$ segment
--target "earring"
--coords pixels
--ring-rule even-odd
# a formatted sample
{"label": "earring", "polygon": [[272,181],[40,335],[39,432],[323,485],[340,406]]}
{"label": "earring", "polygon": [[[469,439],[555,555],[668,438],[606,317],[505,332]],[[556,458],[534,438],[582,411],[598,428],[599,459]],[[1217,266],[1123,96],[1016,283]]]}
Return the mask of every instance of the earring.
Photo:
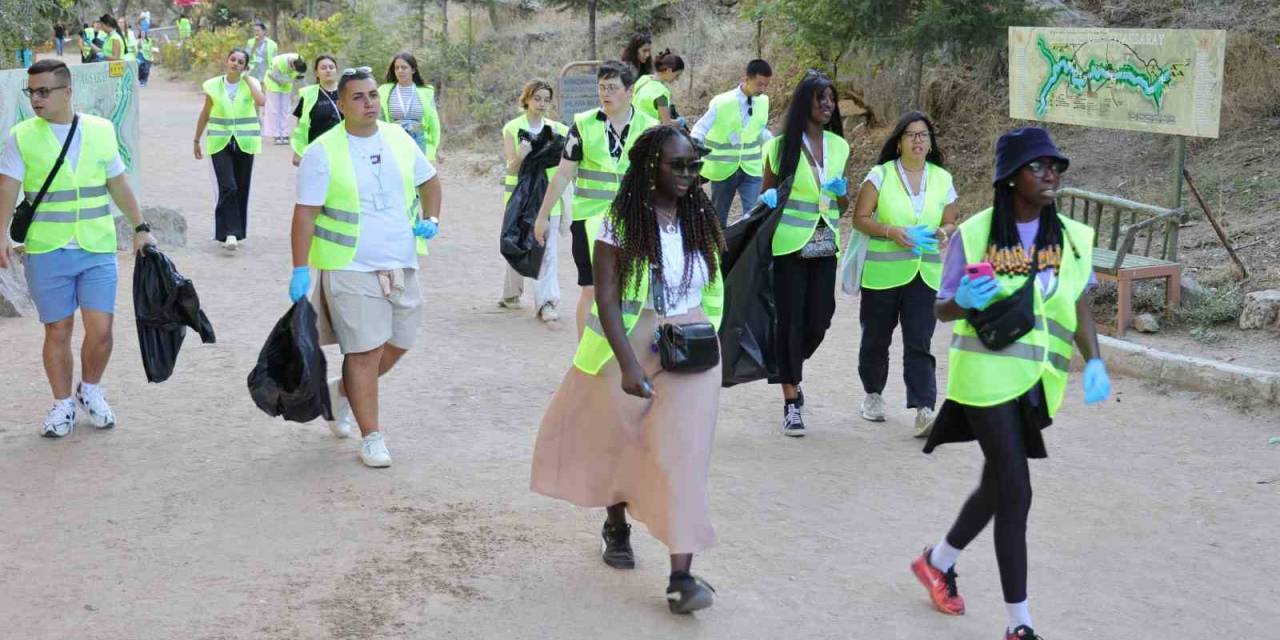
{"label": "earring", "polygon": [[1016,186],[1014,185],[1016,184],[1012,181],[1011,181],[1007,183],[1007,186],[1012,187]]}

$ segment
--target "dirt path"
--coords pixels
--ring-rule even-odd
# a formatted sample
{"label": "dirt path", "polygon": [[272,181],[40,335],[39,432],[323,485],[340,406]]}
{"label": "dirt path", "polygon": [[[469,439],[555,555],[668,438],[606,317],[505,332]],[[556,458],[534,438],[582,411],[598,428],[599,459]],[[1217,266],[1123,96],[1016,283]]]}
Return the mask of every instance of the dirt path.
{"label": "dirt path", "polygon": [[[249,401],[244,380],[269,329],[287,306],[287,238],[294,177],[285,147],[268,147],[256,166],[249,243],[231,257],[213,245],[209,169],[189,156],[198,100],[194,90],[157,80],[144,91],[143,201],[181,209],[191,228],[188,247],[171,255],[195,282],[219,336],[216,346],[189,338],[172,381],[150,387],[141,373],[129,295],[132,260],[123,256],[115,358],[105,381],[122,423],[109,434],[82,427],[64,442],[35,435],[50,399],[40,367],[40,327],[33,319],[0,320],[0,487],[0,637],[30,639],[600,638],[606,636],[666,638],[994,638],[1005,620],[989,532],[978,538],[959,566],[970,614],[956,620],[933,613],[906,566],[922,546],[936,541],[977,479],[981,458],[976,446],[949,446],[925,457],[910,430],[896,358],[889,390],[891,421],[877,426],[858,419],[856,301],[843,297],[827,343],[812,362],[806,386],[812,435],[799,442],[778,437],[779,393],[759,383],[726,391],[714,458],[712,504],[723,543],[694,564],[721,591],[716,607],[694,617],[672,618],[661,599],[667,568],[663,547],[643,533],[636,536],[639,569],[630,573],[613,572],[597,559],[600,514],[533,495],[527,489],[530,453],[541,411],[568,366],[574,341],[571,324],[548,329],[525,314],[497,310],[503,266],[494,248],[501,187],[472,177],[458,162],[443,169],[447,219],[424,272],[427,311],[417,348],[384,383],[383,414],[395,466],[380,472],[359,465],[355,442],[335,442],[321,423],[297,425],[267,419]],[[1241,414],[1206,398],[1115,380],[1115,402],[1085,410],[1076,381],[1048,441],[1052,458],[1033,464],[1036,495],[1030,527],[1032,605],[1038,628],[1051,638],[1149,638],[1272,637],[1277,627],[1275,534],[1280,528],[1280,450],[1265,447],[1280,422],[1277,412]],[[563,255],[562,283],[573,298],[571,260]],[[944,328],[933,342],[941,357],[948,337]]]}

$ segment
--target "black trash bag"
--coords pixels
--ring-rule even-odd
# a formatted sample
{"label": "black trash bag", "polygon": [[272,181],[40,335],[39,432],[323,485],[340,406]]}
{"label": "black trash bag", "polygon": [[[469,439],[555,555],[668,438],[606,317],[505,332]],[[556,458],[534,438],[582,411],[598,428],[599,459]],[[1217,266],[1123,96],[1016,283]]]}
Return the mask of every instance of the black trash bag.
{"label": "black trash bag", "polygon": [[778,370],[774,346],[777,314],[774,297],[772,239],[790,190],[790,177],[778,189],[778,207],[772,210],[762,202],[743,218],[725,229],[726,250],[722,255],[721,265],[726,287],[724,313],[719,331],[722,359],[722,387],[777,377]]}
{"label": "black trash bag", "polygon": [[522,129],[520,137],[531,141],[532,149],[521,165],[515,189],[507,203],[500,236],[500,252],[514,270],[526,277],[538,278],[545,250],[534,238],[534,223],[548,188],[547,169],[553,168],[559,164],[566,137],[555,133],[549,126],[545,126],[535,138]]}
{"label": "black trash bag", "polygon": [[158,383],[165,381],[171,376],[188,327],[195,330],[205,344],[216,343],[214,331],[209,320],[200,307],[199,299],[193,283],[178,272],[170,258],[154,247],[148,246],[136,257],[133,278],[133,300],[140,350],[146,376],[149,382]]}
{"label": "black trash bag", "polygon": [[247,382],[250,393],[256,405],[268,415],[295,422],[305,423],[322,416],[327,420],[333,420],[333,416],[327,382],[326,358],[320,346],[316,311],[306,298],[302,298],[277,322],[260,352],[256,366],[249,374]]}

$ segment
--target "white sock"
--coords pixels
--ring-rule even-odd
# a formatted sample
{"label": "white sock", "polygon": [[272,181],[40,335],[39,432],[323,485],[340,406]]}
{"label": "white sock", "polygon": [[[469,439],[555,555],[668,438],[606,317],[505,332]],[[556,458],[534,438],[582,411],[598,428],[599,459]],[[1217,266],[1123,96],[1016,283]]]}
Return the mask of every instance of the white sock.
{"label": "white sock", "polygon": [[1009,618],[1009,632],[1013,632],[1019,626],[1033,627],[1029,611],[1029,605],[1027,599],[1017,603],[1006,603],[1006,607]]}
{"label": "white sock", "polygon": [[62,407],[65,411],[70,412],[74,412],[75,406],[75,402],[72,397],[66,397],[68,398],[55,399],[56,403]]}
{"label": "white sock", "polygon": [[85,382],[81,382],[80,386],[82,393],[94,393],[98,391],[98,386],[99,385]]}
{"label": "white sock", "polygon": [[949,544],[944,536],[937,545],[932,548],[929,559],[930,564],[936,569],[943,572],[950,570],[953,567],[962,551],[955,548]]}

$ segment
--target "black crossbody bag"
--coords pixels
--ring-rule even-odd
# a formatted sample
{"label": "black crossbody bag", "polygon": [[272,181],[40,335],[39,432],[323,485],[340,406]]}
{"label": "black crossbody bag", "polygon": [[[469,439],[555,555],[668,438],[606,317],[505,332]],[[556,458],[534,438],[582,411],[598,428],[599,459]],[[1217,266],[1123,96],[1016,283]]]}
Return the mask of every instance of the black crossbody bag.
{"label": "black crossbody bag", "polygon": [[78,125],[78,114],[73,119],[66,139],[51,172],[47,176],[33,203],[25,199],[14,209],[9,233],[12,240],[17,243],[24,243],[30,226],[33,221],[36,210],[48,191],[56,175],[62,166],[77,129]]}
{"label": "black crossbody bag", "polygon": [[[665,371],[677,373],[699,373],[710,369],[720,363],[719,340],[714,326],[709,322],[697,322],[683,324],[661,323],[656,332],[656,342],[662,367]],[[650,265],[650,284],[655,310],[661,317],[666,315],[665,289],[655,266]]]}
{"label": "black crossbody bag", "polygon": [[[1039,274],[1038,263],[1039,251],[1035,249],[1030,275],[1022,287],[1011,296],[992,304],[982,311],[970,311],[965,319],[974,327],[981,342],[991,350],[1000,350],[1015,342],[1034,328],[1036,324],[1034,304],[1034,287]],[[1064,241],[1070,248],[1074,257],[1079,260],[1079,253],[1065,228],[1063,234]]]}

